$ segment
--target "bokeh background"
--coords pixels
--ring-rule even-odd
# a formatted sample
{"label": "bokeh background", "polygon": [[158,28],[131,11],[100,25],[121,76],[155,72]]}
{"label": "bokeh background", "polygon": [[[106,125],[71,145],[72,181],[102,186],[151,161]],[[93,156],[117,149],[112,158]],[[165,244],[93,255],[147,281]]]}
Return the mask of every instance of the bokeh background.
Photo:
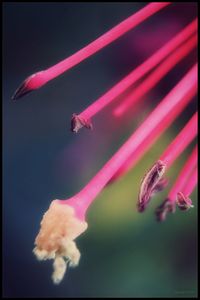
{"label": "bokeh background", "polygon": [[136,166],[120,180],[104,190],[94,202],[88,214],[89,229],[76,240],[82,255],[79,267],[69,270],[59,286],[53,285],[51,279],[52,261],[38,262],[32,253],[33,245],[43,213],[47,210],[51,200],[68,198],[78,192],[124,142],[162,98],[181,78],[194,63],[197,55],[195,50],[172,71],[147,95],[142,103],[120,119],[112,117],[112,109],[120,102],[121,98],[93,118],[94,131],[83,129],[76,136],[70,132],[70,119],[73,112],[79,113],[126,75],[195,18],[197,11],[197,2],[177,2],[167,7],[104,49],[40,89],[15,102],[11,102],[11,97],[17,87],[28,75],[53,65],[76,51],[144,6],[146,2],[62,3],[11,2],[3,4],[3,291],[4,297],[24,298],[53,297],[197,297],[197,190],[192,195],[195,208],[185,213],[178,211],[173,215],[169,215],[165,223],[159,224],[155,221],[154,210],[166,196],[181,168],[194,146],[194,142],[177,160],[167,174],[170,181],[169,187],[154,199],[145,213],[140,214],[135,210],[140,181],[144,174],[192,115],[196,108],[196,98]]}

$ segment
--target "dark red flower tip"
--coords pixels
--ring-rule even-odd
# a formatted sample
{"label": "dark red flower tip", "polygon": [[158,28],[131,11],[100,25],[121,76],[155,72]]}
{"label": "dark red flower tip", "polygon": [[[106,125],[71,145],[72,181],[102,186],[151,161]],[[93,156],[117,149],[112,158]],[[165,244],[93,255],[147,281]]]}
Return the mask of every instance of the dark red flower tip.
{"label": "dark red flower tip", "polygon": [[93,128],[92,124],[90,120],[87,120],[76,114],[74,114],[72,115],[71,124],[71,131],[76,133],[83,127],[88,128],[86,129],[91,129]]}
{"label": "dark red flower tip", "polygon": [[14,100],[16,100],[31,92],[32,91],[37,89],[43,86],[47,81],[46,72],[44,71],[40,71],[38,72],[33,74],[26,78],[15,92],[11,99]]}
{"label": "dark red flower tip", "polygon": [[185,211],[191,208],[192,206],[193,208],[192,201],[189,197],[185,196],[182,192],[178,192],[177,195],[176,203],[180,210]]}
{"label": "dark red flower tip", "polygon": [[157,221],[162,222],[163,220],[164,222],[168,213],[174,213],[176,209],[176,207],[175,203],[172,203],[168,198],[166,199],[165,199],[163,203],[159,206],[157,208],[155,212],[156,217]]}
{"label": "dark red flower tip", "polygon": [[155,193],[156,192],[164,188],[164,182],[166,185],[166,180],[163,181],[162,177],[165,171],[166,167],[166,165],[160,160],[158,160],[147,173],[144,177],[141,184],[140,189],[138,201],[138,210],[139,212],[143,212],[146,208],[151,198]]}
{"label": "dark red flower tip", "polygon": [[12,100],[16,100],[20,98],[34,90],[33,88],[31,89],[29,85],[29,81],[31,80],[31,76],[29,77],[20,85],[11,98]]}

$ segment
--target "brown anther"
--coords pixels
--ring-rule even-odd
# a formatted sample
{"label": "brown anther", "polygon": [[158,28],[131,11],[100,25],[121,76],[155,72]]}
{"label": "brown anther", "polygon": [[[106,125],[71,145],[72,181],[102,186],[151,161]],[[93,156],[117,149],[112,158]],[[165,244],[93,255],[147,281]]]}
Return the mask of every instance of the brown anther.
{"label": "brown anther", "polygon": [[185,211],[191,208],[192,207],[193,207],[191,199],[183,194],[182,192],[178,192],[177,194],[177,198],[176,201],[177,205],[181,211],[182,210]]}
{"label": "brown anther", "polygon": [[71,124],[71,131],[76,133],[83,127],[87,128],[88,129],[93,129],[92,124],[90,120],[87,120],[83,118],[76,114],[74,114],[72,115]]}
{"label": "brown anther", "polygon": [[165,220],[168,213],[174,213],[176,209],[176,207],[175,203],[172,203],[168,198],[166,199],[165,199],[163,203],[158,207],[157,208],[155,212],[156,217],[157,221],[161,222]]}
{"label": "brown anther", "polygon": [[138,210],[139,212],[143,212],[146,208],[151,198],[155,192],[156,192],[164,188],[165,184],[166,184],[166,180],[163,180],[162,177],[165,171],[166,167],[166,166],[163,162],[159,160],[154,164],[144,177],[141,184],[140,189],[138,201]]}

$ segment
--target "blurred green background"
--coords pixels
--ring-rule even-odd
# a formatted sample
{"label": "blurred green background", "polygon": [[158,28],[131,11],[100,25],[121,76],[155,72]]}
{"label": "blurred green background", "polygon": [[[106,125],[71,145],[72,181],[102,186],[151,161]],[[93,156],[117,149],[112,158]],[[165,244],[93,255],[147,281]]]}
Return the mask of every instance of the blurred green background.
{"label": "blurred green background", "polygon": [[159,83],[145,98],[141,105],[130,110],[127,115],[119,119],[112,118],[112,111],[119,99],[96,116],[93,121],[94,131],[84,129],[76,136],[69,131],[72,112],[78,113],[109,89],[189,23],[197,15],[197,2],[177,2],[166,8],[98,53],[39,90],[30,94],[16,102],[11,102],[11,96],[21,81],[34,72],[44,69],[73,53],[144,6],[146,2],[71,3],[33,3],[11,2],[3,4],[3,289],[4,297],[22,298],[55,297],[170,297],[186,298],[197,297],[197,190],[191,195],[195,208],[185,213],[180,211],[168,216],[166,222],[159,224],[155,221],[154,210],[165,198],[184,162],[192,150],[194,143],[186,150],[166,174],[170,181],[168,188],[154,198],[146,212],[140,215],[136,210],[136,204],[140,181],[144,174],[193,114],[196,108],[196,98],[174,123],[131,171],[118,181],[104,190],[94,202],[88,213],[88,230],[76,240],[82,255],[79,267],[69,270],[60,286],[54,286],[51,281],[52,264],[50,261],[39,263],[32,254],[33,245],[42,215],[47,209],[51,200],[68,198],[78,192],[115,152],[162,98],[181,78],[196,60],[197,54],[195,50]]}

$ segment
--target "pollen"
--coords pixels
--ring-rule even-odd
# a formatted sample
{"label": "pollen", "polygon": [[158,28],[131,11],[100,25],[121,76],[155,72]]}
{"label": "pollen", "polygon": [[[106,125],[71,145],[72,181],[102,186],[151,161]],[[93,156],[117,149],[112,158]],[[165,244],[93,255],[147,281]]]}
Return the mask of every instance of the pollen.
{"label": "pollen", "polygon": [[41,222],[41,227],[38,235],[35,240],[35,247],[33,251],[36,256],[38,260],[54,259],[53,267],[54,271],[52,277],[54,283],[59,283],[62,279],[67,269],[67,265],[71,266],[77,266],[79,262],[81,256],[79,251],[74,240],[82,233],[86,230],[88,226],[86,222],[80,220],[76,217],[74,208],[66,204],[65,205],[61,204],[61,201],[53,200],[47,212],[45,213]]}

